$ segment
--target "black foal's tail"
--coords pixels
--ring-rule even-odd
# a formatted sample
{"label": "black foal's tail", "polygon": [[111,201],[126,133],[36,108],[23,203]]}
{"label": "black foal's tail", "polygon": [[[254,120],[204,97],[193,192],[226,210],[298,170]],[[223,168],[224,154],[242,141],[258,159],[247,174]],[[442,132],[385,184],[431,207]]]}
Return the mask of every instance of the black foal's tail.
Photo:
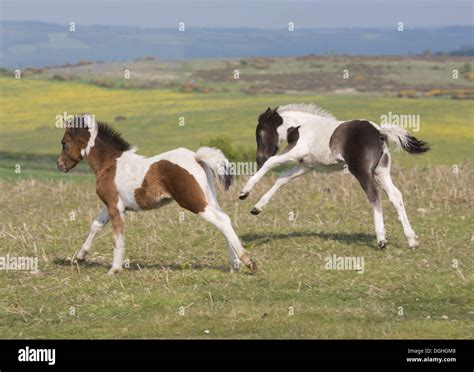
{"label": "black foal's tail", "polygon": [[413,136],[407,131],[403,128],[395,125],[382,126],[380,130],[381,134],[387,138],[389,142],[395,144],[398,149],[402,149],[407,152],[411,154],[422,154],[430,150],[431,146],[427,142],[420,140]]}

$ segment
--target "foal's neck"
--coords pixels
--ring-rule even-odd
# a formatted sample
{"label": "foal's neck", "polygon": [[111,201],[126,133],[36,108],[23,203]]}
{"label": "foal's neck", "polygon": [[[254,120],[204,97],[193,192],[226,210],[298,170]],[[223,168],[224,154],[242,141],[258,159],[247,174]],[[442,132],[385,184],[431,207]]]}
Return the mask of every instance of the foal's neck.
{"label": "foal's neck", "polygon": [[319,126],[319,129],[324,128],[323,131],[334,129],[340,122],[332,117],[326,117],[313,114],[305,112],[293,111],[289,111],[287,112],[283,112],[281,115],[283,122],[278,128],[277,130],[279,137],[280,142],[282,141],[286,141],[287,137],[287,132],[289,128],[295,127],[299,127],[309,125]]}
{"label": "foal's neck", "polygon": [[123,151],[119,150],[112,145],[103,141],[99,138],[96,138],[95,144],[91,149],[89,153],[86,157],[86,159],[90,167],[94,172],[97,177],[103,172],[116,164],[116,159],[120,157],[123,153]]}
{"label": "foal's neck", "polygon": [[285,115],[285,113],[284,112],[281,116],[283,120],[283,123],[277,128],[277,132],[279,136],[279,141],[280,143],[287,140],[287,132],[289,128],[295,127],[301,125],[301,124],[296,118],[291,115]]}

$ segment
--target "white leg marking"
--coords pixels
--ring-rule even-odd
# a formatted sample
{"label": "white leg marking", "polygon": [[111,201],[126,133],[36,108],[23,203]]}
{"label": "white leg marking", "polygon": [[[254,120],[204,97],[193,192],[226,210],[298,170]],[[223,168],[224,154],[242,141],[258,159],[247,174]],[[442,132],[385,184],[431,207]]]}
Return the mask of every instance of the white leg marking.
{"label": "white leg marking", "polygon": [[416,235],[411,226],[409,222],[408,217],[404,205],[403,198],[401,192],[397,189],[392,180],[390,174],[389,168],[377,168],[376,172],[376,177],[379,181],[382,187],[387,194],[390,201],[396,209],[406,237],[410,248],[415,248],[418,244],[416,240]]}
{"label": "white leg marking", "polygon": [[113,214],[111,217],[114,231],[113,234],[114,244],[114,248],[113,261],[112,266],[108,273],[110,275],[116,274],[123,269],[124,244],[124,221],[125,209],[123,201],[119,198],[116,208],[112,211],[109,212],[109,214]]}
{"label": "white leg marking", "polygon": [[79,260],[83,260],[90,250],[95,237],[109,221],[110,219],[107,208],[106,206],[103,206],[100,213],[92,223],[91,225],[89,234],[78,253],[75,255],[75,259]]}
{"label": "white leg marking", "polygon": [[255,206],[251,213],[257,214],[261,212],[263,208],[272,198],[277,191],[283,186],[288,183],[292,180],[304,174],[310,170],[309,168],[303,165],[299,165],[282,174],[277,180],[273,186],[264,194]]}
{"label": "white leg marking", "polygon": [[250,267],[251,261],[247,251],[242,246],[232,226],[231,220],[225,213],[210,205],[208,205],[203,212],[199,213],[204,219],[218,228],[224,235],[227,241],[229,255],[231,266],[231,272],[238,271],[241,261],[246,265]]}
{"label": "white leg marking", "polygon": [[386,240],[385,233],[383,216],[382,209],[381,200],[379,199],[374,205],[374,220],[376,236],[378,244],[380,248],[384,248],[386,244]]}
{"label": "white leg marking", "polygon": [[124,245],[124,239],[123,235],[118,235],[118,236],[115,240],[115,245],[114,250],[113,261],[112,266],[108,274],[111,275],[115,274],[120,271],[121,271],[123,267]]}

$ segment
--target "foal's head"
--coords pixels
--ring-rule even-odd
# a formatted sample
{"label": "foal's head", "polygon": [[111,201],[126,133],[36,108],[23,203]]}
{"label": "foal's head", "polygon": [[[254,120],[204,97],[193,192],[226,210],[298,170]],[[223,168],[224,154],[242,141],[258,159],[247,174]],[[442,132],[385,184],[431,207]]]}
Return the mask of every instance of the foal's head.
{"label": "foal's head", "polygon": [[266,111],[259,116],[258,123],[256,130],[257,153],[256,157],[256,161],[259,168],[268,160],[268,158],[276,154],[279,147],[279,137],[277,129],[283,122],[282,117],[278,114],[277,109],[268,108]]}
{"label": "foal's head", "polygon": [[57,161],[57,165],[60,170],[65,173],[76,166],[83,158],[85,149],[86,149],[90,136],[91,136],[90,127],[95,124],[90,115],[76,115],[74,118],[64,123],[66,129],[63,137],[61,141],[62,149]]}

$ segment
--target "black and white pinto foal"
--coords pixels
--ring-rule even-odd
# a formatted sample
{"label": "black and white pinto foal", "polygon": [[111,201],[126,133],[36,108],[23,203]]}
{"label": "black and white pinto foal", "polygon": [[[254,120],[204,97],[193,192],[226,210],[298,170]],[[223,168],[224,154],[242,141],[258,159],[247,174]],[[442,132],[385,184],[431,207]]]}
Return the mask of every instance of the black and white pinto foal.
{"label": "black and white pinto foal", "polygon": [[114,274],[122,269],[124,252],[124,216],[126,211],[139,211],[159,208],[174,200],[182,207],[198,215],[218,228],[226,238],[232,272],[237,271],[241,261],[254,272],[257,266],[248,253],[242,246],[232,226],[230,218],[220,207],[217,200],[213,173],[217,174],[225,189],[231,185],[233,178],[230,164],[221,151],[215,148],[201,147],[195,152],[182,148],[170,151],[149,158],[141,156],[113,129],[105,123],[96,123],[94,117],[90,115],[75,116],[73,121],[66,123],[66,130],[62,139],[62,151],[57,162],[58,168],[63,172],[67,172],[78,164],[84,158],[96,175],[96,192],[104,204],[103,208],[91,225],[89,235],[73,260],[83,260],[90,251],[95,236],[108,222],[112,221],[114,246],[113,264],[108,274]]}
{"label": "black and white pinto foal", "polygon": [[[268,192],[264,194],[252,210],[252,214],[259,214],[280,187],[311,170],[323,170],[330,171],[341,170],[346,166],[359,182],[373,207],[376,236],[379,248],[383,249],[386,245],[386,240],[379,187],[380,185],[397,211],[410,249],[418,245],[416,235],[409,222],[401,194],[394,184],[390,175],[391,159],[388,143],[392,143],[411,154],[420,154],[429,150],[429,146],[426,142],[416,139],[400,126],[390,125],[381,127],[374,123],[366,120],[339,121],[329,113],[314,105],[302,104],[290,104],[273,109],[269,108],[259,118],[256,130],[257,150],[257,163],[260,169],[247,182],[240,195],[240,199],[246,199],[257,182],[271,169],[289,162],[297,163],[295,167],[282,174]],[[287,141],[287,146],[281,154],[277,154],[280,144]]]}

